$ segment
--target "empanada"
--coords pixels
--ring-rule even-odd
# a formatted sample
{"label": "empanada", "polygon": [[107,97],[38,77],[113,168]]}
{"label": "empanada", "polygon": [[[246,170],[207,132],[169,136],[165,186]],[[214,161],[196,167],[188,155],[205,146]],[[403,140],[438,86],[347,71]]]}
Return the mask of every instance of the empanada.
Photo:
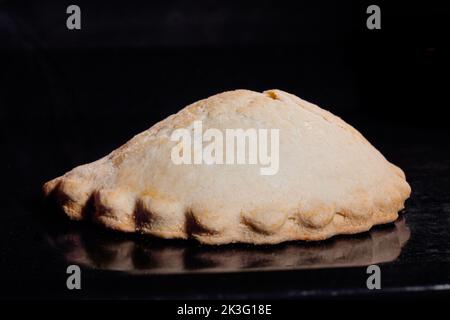
{"label": "empanada", "polygon": [[[62,176],[48,182],[43,186],[46,196],[54,195],[66,215],[75,220],[90,219],[112,229],[129,232],[138,232],[164,238],[194,238],[203,243],[218,244],[237,242],[260,244],[273,244],[291,240],[322,240],[337,234],[348,234],[367,231],[374,225],[395,221],[411,190],[401,169],[390,163],[355,129],[326,110],[281,90],[271,90],[260,93],[247,90],[236,90],[218,94],[190,105],[136,136],[124,145],[98,161],[77,167]],[[183,148],[173,135],[179,128],[192,133],[192,149]],[[240,130],[245,133],[257,132],[255,136],[248,134],[241,142],[228,140],[227,130]],[[199,123],[203,133],[210,132],[209,137],[194,132]],[[244,143],[244,157],[239,158],[240,143]],[[210,148],[221,136],[225,140]],[[227,158],[233,151],[235,156]]]}

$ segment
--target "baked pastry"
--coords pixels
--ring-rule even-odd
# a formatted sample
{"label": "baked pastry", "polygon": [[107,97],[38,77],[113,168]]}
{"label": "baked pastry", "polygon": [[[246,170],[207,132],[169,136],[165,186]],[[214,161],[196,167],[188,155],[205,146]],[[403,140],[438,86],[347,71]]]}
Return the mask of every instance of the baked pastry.
{"label": "baked pastry", "polygon": [[[271,90],[260,93],[247,90],[237,90],[222,93],[194,103],[137,135],[125,144],[100,160],[77,167],[62,176],[48,182],[43,187],[45,194],[54,196],[67,216],[75,220],[90,219],[114,230],[143,233],[164,238],[194,238],[203,243],[216,244],[239,242],[258,244],[272,244],[290,240],[322,240],[337,234],[351,234],[369,230],[373,225],[391,222],[396,219],[411,191],[402,170],[389,162],[355,129],[326,110],[283,91]],[[222,145],[209,154],[226,161],[197,161],[196,154],[205,154],[205,141],[195,133],[199,123],[203,132],[214,128],[214,140],[227,130],[258,130],[259,142],[265,141],[267,145],[257,144],[259,158],[272,152],[266,159],[278,160],[277,164],[268,169],[268,162],[252,163],[251,137],[247,137],[249,142],[245,149],[244,159],[227,160],[230,153],[237,153],[238,143]],[[192,132],[193,150],[181,148],[179,140],[174,139],[174,132]],[[187,160],[193,154],[193,162],[180,162],[180,157]]]}

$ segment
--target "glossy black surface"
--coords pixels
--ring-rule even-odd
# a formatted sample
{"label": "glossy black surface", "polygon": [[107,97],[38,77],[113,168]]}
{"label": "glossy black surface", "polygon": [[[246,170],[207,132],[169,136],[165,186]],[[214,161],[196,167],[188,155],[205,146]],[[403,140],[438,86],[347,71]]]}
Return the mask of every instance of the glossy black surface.
{"label": "glossy black surface", "polygon": [[230,245],[224,246],[203,246],[190,241],[169,241],[140,236],[119,235],[89,227],[77,225],[66,226],[60,225],[52,232],[45,233],[45,239],[53,249],[63,255],[68,263],[79,265],[85,268],[119,271],[132,275],[140,274],[144,275],[200,273],[219,273],[297,270],[361,266],[395,261],[410,237],[410,231],[402,217],[392,225],[375,228],[370,232],[350,237],[336,237],[331,240],[314,243],[297,242],[271,246]]}
{"label": "glossy black surface", "polygon": [[[11,1],[0,7],[0,137],[2,160],[2,184],[0,208],[0,298],[267,298],[374,296],[448,295],[450,288],[450,133],[447,119],[449,58],[446,8],[422,7],[409,11],[402,7],[384,14],[385,28],[379,33],[368,33],[360,13],[364,5],[327,5],[323,3],[280,6],[277,1],[262,1],[260,5],[227,5],[216,2],[211,6],[173,7],[156,1],[127,6],[121,1],[112,1],[109,10],[103,11],[99,1],[90,1],[84,8],[88,22],[81,33],[67,33],[60,12],[66,10],[64,1]],[[404,169],[413,191],[400,220],[394,225],[379,226],[364,234],[338,237],[319,243],[296,242],[266,247],[235,245],[217,248],[198,245],[194,242],[167,241],[112,233],[87,224],[69,222],[43,203],[40,192],[41,184],[78,165],[98,159],[133,136],[191,102],[228,89],[247,88],[260,91],[276,87],[286,90],[327,108],[353,125],[391,161]],[[82,291],[69,291],[66,287],[66,268],[71,262],[82,265]],[[366,265],[378,263],[382,271],[382,291],[369,291],[366,287]],[[403,19],[422,15],[410,29]]]}

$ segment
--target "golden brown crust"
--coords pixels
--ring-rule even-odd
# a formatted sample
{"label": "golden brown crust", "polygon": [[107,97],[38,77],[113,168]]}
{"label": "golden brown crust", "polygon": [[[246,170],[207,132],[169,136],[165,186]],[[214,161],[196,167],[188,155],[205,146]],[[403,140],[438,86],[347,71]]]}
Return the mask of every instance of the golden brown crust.
{"label": "golden brown crust", "polygon": [[[349,234],[367,231],[374,225],[395,221],[411,190],[401,169],[390,163],[355,129],[333,114],[299,98],[279,90],[260,93],[244,90],[237,90],[220,94],[194,103],[133,138],[123,146],[96,162],[78,167],[62,176],[48,182],[42,187],[46,195],[54,194],[63,210],[72,220],[91,219],[111,229],[127,232],[139,232],[165,238],[194,238],[203,243],[214,244],[241,242],[260,244],[271,244],[292,240],[322,240],[337,234]],[[174,165],[170,159],[170,151],[174,144],[169,137],[173,129],[191,126],[194,120],[202,120],[205,128],[276,128],[280,130],[280,170],[275,176],[260,176],[254,166],[237,166],[215,165],[210,166]],[[88,207],[93,211],[92,215],[86,213]]]}

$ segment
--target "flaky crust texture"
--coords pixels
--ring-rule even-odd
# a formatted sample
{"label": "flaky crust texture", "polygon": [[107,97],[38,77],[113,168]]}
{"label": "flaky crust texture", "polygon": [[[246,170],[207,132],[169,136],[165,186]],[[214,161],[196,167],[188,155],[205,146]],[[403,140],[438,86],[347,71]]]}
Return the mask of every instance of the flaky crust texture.
{"label": "flaky crust texture", "polygon": [[[97,161],[77,167],[62,176],[45,183],[43,187],[45,195],[54,197],[67,216],[74,220],[89,219],[111,229],[127,232],[137,232],[164,238],[194,238],[205,244],[222,244],[236,242],[259,244],[273,244],[291,240],[323,240],[337,234],[351,234],[369,230],[373,225],[386,223],[396,220],[411,190],[401,169],[390,163],[355,129],[331,113],[293,95],[279,90],[271,90],[260,93],[247,90],[237,90],[222,93],[194,103],[137,135],[121,147]],[[203,130],[214,128],[221,130],[233,128],[279,129],[279,172],[274,175],[260,175],[258,165],[176,165],[171,160],[171,150],[177,143],[169,138],[176,128],[191,128],[196,120],[202,120]]]}

